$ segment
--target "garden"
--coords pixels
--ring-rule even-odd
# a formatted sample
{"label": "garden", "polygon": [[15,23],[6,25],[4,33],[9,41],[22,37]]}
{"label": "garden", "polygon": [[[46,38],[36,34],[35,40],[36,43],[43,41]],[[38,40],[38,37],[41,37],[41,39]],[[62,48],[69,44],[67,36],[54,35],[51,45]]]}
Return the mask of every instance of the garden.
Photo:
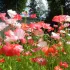
{"label": "garden", "polygon": [[[20,13],[17,13],[17,9],[19,11],[21,11],[21,8],[15,9],[15,10],[9,9],[9,5],[8,8],[8,9],[6,13],[4,12],[0,13],[0,70],[70,70],[70,17],[69,15],[65,15],[61,14],[62,15],[57,15],[53,16],[52,20],[50,21],[54,23],[45,22],[44,20],[40,20],[40,16],[39,12],[31,13],[29,17],[29,19],[29,20],[27,19],[28,17],[24,17],[24,19]],[[22,13],[26,16],[27,16],[27,12],[25,11]],[[31,3],[32,7],[32,9],[35,5],[33,7],[33,2]],[[48,18],[49,21],[51,18],[52,16],[52,12],[49,20]],[[62,13],[63,13],[62,7],[61,9]],[[10,4],[13,5],[13,3]],[[38,17],[39,19],[36,18]],[[14,1],[16,0],[12,0]],[[14,6],[13,8],[15,8]],[[34,10],[35,12],[35,9]]]}
{"label": "garden", "polygon": [[[40,70],[69,70],[70,68],[70,22],[69,24],[70,20],[70,16],[66,15],[62,15],[56,16],[53,17],[52,21],[56,22],[59,24],[52,26],[54,27],[49,26],[51,25],[47,23],[44,23],[44,21],[34,22],[32,22],[29,24],[23,22],[19,22],[22,21],[22,18],[20,14],[16,13],[16,11],[10,10],[7,11],[10,18],[6,17],[6,13],[0,13],[0,17],[2,21],[3,22],[0,22],[1,23],[0,30],[1,34],[0,39],[0,70],[37,70],[35,69]],[[35,19],[35,15],[32,15],[31,18],[34,17]]]}

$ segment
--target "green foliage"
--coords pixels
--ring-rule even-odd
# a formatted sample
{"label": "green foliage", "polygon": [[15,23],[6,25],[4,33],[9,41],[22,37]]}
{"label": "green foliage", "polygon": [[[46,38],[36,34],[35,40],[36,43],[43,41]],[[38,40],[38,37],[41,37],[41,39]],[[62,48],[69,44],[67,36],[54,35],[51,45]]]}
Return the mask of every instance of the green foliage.
{"label": "green foliage", "polygon": [[63,10],[64,0],[48,0],[49,6],[50,11],[48,15],[50,15],[46,18],[47,20],[45,21],[51,21],[52,19],[55,15],[59,15],[63,14]]}
{"label": "green foliage", "polygon": [[20,13],[21,11],[22,13],[22,11],[25,7],[27,0],[6,0],[5,2],[7,11],[8,9],[12,9]]}

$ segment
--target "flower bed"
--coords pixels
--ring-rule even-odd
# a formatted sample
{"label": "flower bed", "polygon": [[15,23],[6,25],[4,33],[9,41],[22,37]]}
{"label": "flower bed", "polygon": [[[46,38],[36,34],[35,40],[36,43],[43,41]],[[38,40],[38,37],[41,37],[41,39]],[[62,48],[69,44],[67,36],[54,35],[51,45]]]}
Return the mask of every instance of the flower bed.
{"label": "flower bed", "polygon": [[[3,28],[0,27],[1,29],[0,30],[1,32],[2,30],[4,35],[4,39],[3,37],[0,37],[0,70],[37,70],[35,69],[40,70],[70,70],[70,33],[69,35],[70,30],[70,28],[69,30],[70,24],[68,23],[70,18],[70,17],[66,15],[63,15],[55,16],[52,21],[58,22],[58,25],[54,25],[54,27],[51,27],[50,24],[46,23],[42,22],[44,21],[38,22],[34,22],[33,24],[33,22],[29,24],[24,23],[20,24],[18,20],[21,20],[22,18],[21,16],[14,11],[10,10],[8,10],[8,15],[9,13],[10,18],[5,17],[5,13],[0,13],[0,18],[1,18],[3,22],[0,23],[4,23],[4,24]],[[4,29],[7,25],[10,27],[10,28],[4,31],[3,31]]]}

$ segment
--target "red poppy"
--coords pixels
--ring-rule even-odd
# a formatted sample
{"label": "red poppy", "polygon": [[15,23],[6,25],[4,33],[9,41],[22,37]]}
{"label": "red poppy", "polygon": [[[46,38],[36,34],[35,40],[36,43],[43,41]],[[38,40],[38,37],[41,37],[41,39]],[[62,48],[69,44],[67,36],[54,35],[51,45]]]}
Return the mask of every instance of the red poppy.
{"label": "red poppy", "polygon": [[14,17],[14,19],[21,20],[23,18],[18,14],[17,13]]}
{"label": "red poppy", "polygon": [[64,29],[64,25],[61,25],[59,28],[59,30],[63,30]]}
{"label": "red poppy", "polygon": [[62,62],[61,60],[60,65],[61,66],[65,68],[68,68],[68,63],[66,62]]}
{"label": "red poppy", "polygon": [[31,58],[31,61],[34,62],[38,63],[40,65],[46,65],[47,63],[46,59],[45,59],[41,57],[37,57],[35,58]]}
{"label": "red poppy", "polygon": [[35,44],[34,43],[34,40],[32,39],[28,39],[28,43],[31,45]]}
{"label": "red poppy", "polygon": [[2,47],[3,53],[7,56],[13,56],[18,55],[18,57],[23,50],[23,47],[21,45],[17,44],[7,44]]}
{"label": "red poppy", "polygon": [[48,49],[48,47],[43,47],[42,50],[47,56],[49,54]]}
{"label": "red poppy", "polygon": [[26,44],[27,42],[25,38],[20,40],[22,44]]}
{"label": "red poppy", "polygon": [[4,58],[0,58],[0,63],[4,63],[5,61],[5,59]]}

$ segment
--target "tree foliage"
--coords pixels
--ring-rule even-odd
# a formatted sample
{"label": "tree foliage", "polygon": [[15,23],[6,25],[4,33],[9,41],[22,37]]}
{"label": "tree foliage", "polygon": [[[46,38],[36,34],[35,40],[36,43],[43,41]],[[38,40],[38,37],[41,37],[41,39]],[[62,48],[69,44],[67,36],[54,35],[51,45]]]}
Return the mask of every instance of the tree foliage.
{"label": "tree foliage", "polygon": [[12,9],[18,11],[16,12],[20,12],[24,9],[22,8],[25,8],[26,2],[28,0],[6,0],[5,2],[7,10],[8,9]]}
{"label": "tree foliage", "polygon": [[50,22],[55,15],[58,15],[63,14],[63,10],[64,12],[63,8],[64,2],[65,4],[64,0],[47,0],[49,4],[49,7],[50,11],[47,17],[46,16],[46,21],[49,22]]}
{"label": "tree foliage", "polygon": [[20,13],[25,7],[27,0],[0,0],[0,10],[2,13],[3,9],[5,13],[8,9],[12,9]]}

